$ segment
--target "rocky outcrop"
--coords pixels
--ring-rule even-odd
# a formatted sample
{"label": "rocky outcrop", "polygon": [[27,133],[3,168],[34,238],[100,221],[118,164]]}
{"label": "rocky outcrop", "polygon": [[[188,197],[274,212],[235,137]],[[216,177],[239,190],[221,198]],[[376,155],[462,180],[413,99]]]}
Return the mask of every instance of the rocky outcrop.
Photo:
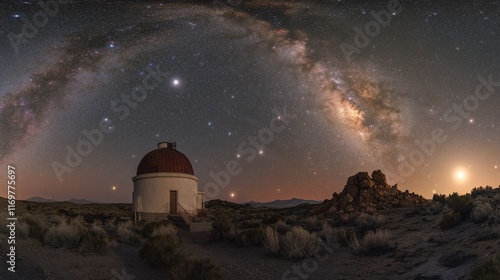
{"label": "rocky outcrop", "polygon": [[370,177],[367,172],[360,172],[348,178],[346,185],[341,193],[334,193],[332,199],[324,204],[323,210],[328,214],[336,213],[340,214],[358,212],[365,212],[372,213],[378,210],[382,210],[399,207],[406,207],[425,203],[428,201],[421,196],[414,193],[409,193],[407,189],[405,192],[398,190],[397,185],[391,186],[387,183],[385,174],[378,170],[374,170]]}

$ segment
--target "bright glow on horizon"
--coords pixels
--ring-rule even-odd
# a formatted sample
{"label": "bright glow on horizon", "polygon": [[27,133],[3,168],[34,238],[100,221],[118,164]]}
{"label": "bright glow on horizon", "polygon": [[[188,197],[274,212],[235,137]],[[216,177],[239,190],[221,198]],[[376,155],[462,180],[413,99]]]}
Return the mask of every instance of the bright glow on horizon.
{"label": "bright glow on horizon", "polygon": [[453,173],[454,178],[457,183],[464,183],[467,179],[468,175],[466,170],[463,168],[457,168],[456,170],[455,168],[454,175]]}

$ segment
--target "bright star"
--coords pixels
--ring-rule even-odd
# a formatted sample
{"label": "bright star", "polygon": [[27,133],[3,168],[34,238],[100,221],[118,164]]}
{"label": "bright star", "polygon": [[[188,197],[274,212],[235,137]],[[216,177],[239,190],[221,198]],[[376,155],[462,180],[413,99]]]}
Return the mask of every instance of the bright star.
{"label": "bright star", "polygon": [[180,85],[180,80],[178,79],[173,79],[172,81],[172,85],[176,87]]}

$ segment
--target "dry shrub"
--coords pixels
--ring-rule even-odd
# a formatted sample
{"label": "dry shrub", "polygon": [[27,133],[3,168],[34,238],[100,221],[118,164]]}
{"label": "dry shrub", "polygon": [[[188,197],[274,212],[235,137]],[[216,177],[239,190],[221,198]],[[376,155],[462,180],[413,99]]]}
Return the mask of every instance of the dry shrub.
{"label": "dry shrub", "polygon": [[279,235],[275,229],[271,227],[267,226],[264,231],[264,235],[263,239],[264,247],[269,250],[272,254],[279,255],[280,251],[280,240]]}
{"label": "dry shrub", "polygon": [[491,259],[473,268],[470,274],[471,278],[471,279],[492,280],[496,280],[500,279],[500,255],[496,255]]}
{"label": "dry shrub", "polygon": [[284,234],[289,231],[291,227],[284,221],[282,220],[278,220],[273,226],[273,227],[278,233],[283,234]]}
{"label": "dry shrub", "polygon": [[73,226],[75,226],[78,230],[82,231],[86,229],[87,224],[84,219],[83,216],[80,215],[70,220],[70,224]]}
{"label": "dry shrub", "polygon": [[282,255],[288,258],[304,258],[313,255],[315,250],[319,244],[319,242],[314,233],[310,233],[306,230],[300,227],[296,226],[288,232],[282,240],[282,244],[280,244],[282,249]]}
{"label": "dry shrub", "polygon": [[67,218],[65,216],[57,215],[51,215],[47,216],[47,221],[52,224],[55,225],[59,225],[67,222]]}
{"label": "dry shrub", "polygon": [[143,246],[139,252],[141,257],[147,261],[150,265],[159,267],[172,268],[177,266],[181,264],[183,259],[182,250],[182,244],[180,239],[175,236],[165,235],[163,236],[161,235],[150,238]]}
{"label": "dry shrub", "polygon": [[312,230],[316,230],[320,226],[320,222],[315,214],[314,216],[310,216],[305,219],[306,224],[308,228]]}
{"label": "dry shrub", "polygon": [[176,236],[178,231],[176,227],[170,224],[168,225],[163,225],[158,227],[152,230],[151,237],[160,236],[170,235],[171,236]]}
{"label": "dry shrub", "polygon": [[333,244],[335,240],[333,228],[325,221],[322,225],[322,229],[318,234],[325,242],[329,244]]}
{"label": "dry shrub", "polygon": [[344,229],[342,229],[341,233],[347,242],[349,246],[353,249],[356,254],[362,254],[360,253],[369,254],[380,254],[386,252],[390,247],[390,243],[392,239],[392,235],[390,231],[386,229],[378,229],[375,231],[368,231],[362,239],[358,238],[356,234],[352,233],[350,238],[347,237]]}
{"label": "dry shrub", "polygon": [[383,253],[387,251],[390,247],[390,243],[392,239],[392,233],[387,229],[381,230],[383,229],[378,229],[375,231],[368,231],[364,237],[362,242],[362,246],[364,251],[370,253]]}
{"label": "dry shrub", "polygon": [[29,237],[37,239],[44,243],[45,235],[50,226],[50,223],[46,220],[44,216],[40,215],[32,215],[28,213],[27,213],[23,215],[22,215],[19,220],[22,221],[26,222],[29,226]]}
{"label": "dry shrub", "polygon": [[368,232],[366,231],[373,230],[371,231],[378,229],[385,221],[385,217],[382,215],[370,215],[365,213],[361,213],[358,217],[356,221],[359,230],[363,233]]}
{"label": "dry shrub", "polygon": [[491,207],[489,199],[483,196],[479,196],[479,197],[475,199],[473,208],[471,213],[471,217],[474,221],[479,222],[484,222],[488,220],[493,213],[494,215],[494,209]]}
{"label": "dry shrub", "polygon": [[16,226],[16,230],[17,234],[18,234],[22,237],[27,238],[29,237],[29,226],[26,222],[22,221],[19,221]]}
{"label": "dry shrub", "polygon": [[245,246],[258,246],[262,244],[263,240],[264,231],[262,227],[257,227],[259,228],[254,228],[243,230],[237,230],[237,234],[235,237],[235,242],[240,245]]}
{"label": "dry shrub", "polygon": [[141,238],[133,229],[133,223],[130,221],[126,221],[128,222],[118,224],[117,229],[118,240],[123,243],[135,245],[141,244]]}
{"label": "dry shrub", "polygon": [[81,235],[77,227],[71,224],[64,223],[59,225],[49,228],[45,235],[44,239],[45,243],[55,248],[65,247],[68,248],[76,248],[78,247]]}

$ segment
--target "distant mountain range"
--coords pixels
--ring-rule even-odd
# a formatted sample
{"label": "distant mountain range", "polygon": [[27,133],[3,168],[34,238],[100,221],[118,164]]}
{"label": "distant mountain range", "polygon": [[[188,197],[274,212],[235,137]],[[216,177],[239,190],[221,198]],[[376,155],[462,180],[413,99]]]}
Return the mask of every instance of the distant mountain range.
{"label": "distant mountain range", "polygon": [[[305,204],[319,204],[324,201],[308,200],[301,199],[295,198],[287,200],[277,200],[269,202],[258,202],[252,201],[244,203],[241,203],[241,205],[247,204],[253,207],[258,207],[279,208],[285,208],[294,207],[298,205]],[[64,201],[76,204],[90,204],[95,203],[102,204],[103,202],[92,201],[85,199],[76,199],[72,198],[71,200]],[[62,202],[51,199],[48,199],[40,197],[32,197],[26,201],[47,203],[56,202]]]}
{"label": "distant mountain range", "polygon": [[241,204],[248,204],[254,207],[259,207],[278,208],[285,208],[294,207],[298,205],[305,204],[319,204],[323,202],[323,201],[310,200],[306,200],[294,198],[287,200],[277,200],[269,202],[258,202],[252,201]]}
{"label": "distant mountain range", "polygon": [[[98,203],[100,204],[104,202],[91,201],[84,199],[75,199],[73,198],[64,202],[70,202],[76,204],[87,204]],[[33,197],[29,199],[27,199],[27,201],[36,202],[42,202],[46,203],[51,202],[61,202],[51,199],[47,199],[40,197]]]}

